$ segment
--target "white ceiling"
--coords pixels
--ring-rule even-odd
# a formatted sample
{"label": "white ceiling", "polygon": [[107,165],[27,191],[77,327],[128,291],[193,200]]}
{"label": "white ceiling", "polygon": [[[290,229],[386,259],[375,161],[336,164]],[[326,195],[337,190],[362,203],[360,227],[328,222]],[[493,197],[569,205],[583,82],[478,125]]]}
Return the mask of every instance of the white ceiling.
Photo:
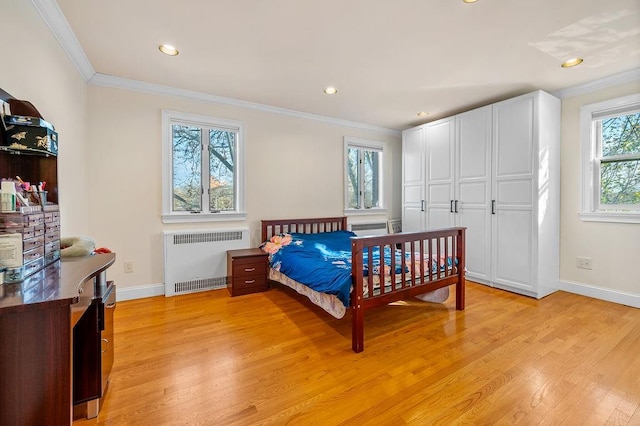
{"label": "white ceiling", "polygon": [[[481,0],[471,5],[459,0],[190,0],[180,1],[158,0],[56,0],[93,68],[98,73],[393,129],[401,129],[537,89],[553,92],[640,67],[640,0]],[[160,43],[174,44],[181,52],[176,58],[161,54],[157,48]],[[584,58],[584,64],[568,70],[559,66],[564,60],[578,56]],[[328,96],[322,91],[328,84],[338,88],[338,95]],[[427,118],[416,117],[417,111],[429,111]]]}

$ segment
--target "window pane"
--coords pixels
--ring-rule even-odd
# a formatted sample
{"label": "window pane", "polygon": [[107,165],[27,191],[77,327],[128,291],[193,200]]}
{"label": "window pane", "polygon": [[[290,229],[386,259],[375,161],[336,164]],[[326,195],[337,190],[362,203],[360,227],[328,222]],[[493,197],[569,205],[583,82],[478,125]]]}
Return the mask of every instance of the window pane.
{"label": "window pane", "polygon": [[348,152],[347,162],[348,160],[347,169],[347,190],[348,192],[347,197],[348,199],[347,208],[360,208],[358,200],[359,189],[358,178],[358,149],[350,148],[349,147]]}
{"label": "window pane", "polygon": [[378,180],[379,174],[379,161],[380,153],[376,151],[371,151],[363,150],[363,183],[364,207],[366,208],[379,207],[379,184]]}
{"label": "window pane", "polygon": [[172,207],[173,211],[201,211],[201,129],[196,127],[183,126],[179,125],[172,125],[173,170],[172,185]]}
{"label": "window pane", "polygon": [[602,120],[602,157],[617,155],[623,155],[627,154],[640,153],[640,112],[633,114],[623,115]]}
{"label": "window pane", "polygon": [[630,160],[632,161],[605,162],[601,164],[601,186],[600,203],[603,205],[640,205],[640,160]]}
{"label": "window pane", "polygon": [[209,202],[211,211],[231,210],[235,210],[235,155],[236,133],[232,131],[228,131],[213,129],[209,133],[209,153],[210,165],[209,191],[210,197]]}

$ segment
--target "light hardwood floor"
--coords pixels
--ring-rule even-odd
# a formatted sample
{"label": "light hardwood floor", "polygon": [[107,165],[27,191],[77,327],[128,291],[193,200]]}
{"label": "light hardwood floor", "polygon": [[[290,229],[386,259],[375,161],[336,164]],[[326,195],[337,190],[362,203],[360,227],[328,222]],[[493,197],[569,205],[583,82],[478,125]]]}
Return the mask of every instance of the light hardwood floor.
{"label": "light hardwood floor", "polygon": [[97,420],[75,420],[74,425],[232,425],[276,424],[307,425],[495,424],[640,425],[640,310],[563,292],[537,300],[471,283],[467,287],[467,310],[456,312],[452,296],[444,305],[411,300],[365,312],[365,351],[357,355],[351,351],[349,315],[338,321],[288,289],[278,287],[263,293],[230,298],[225,289],[170,298],[158,297],[118,303],[115,315],[115,363],[108,392]]}

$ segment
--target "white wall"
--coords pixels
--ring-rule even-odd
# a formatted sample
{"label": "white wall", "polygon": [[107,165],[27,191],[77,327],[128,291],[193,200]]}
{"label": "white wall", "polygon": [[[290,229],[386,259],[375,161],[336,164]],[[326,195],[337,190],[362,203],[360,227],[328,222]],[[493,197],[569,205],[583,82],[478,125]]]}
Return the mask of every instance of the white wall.
{"label": "white wall", "polygon": [[59,135],[58,178],[61,215],[61,228],[64,235],[85,235],[88,231],[89,206],[87,196],[90,189],[88,181],[89,176],[86,161],[86,84],[30,1],[3,1],[0,5],[3,50],[0,71],[0,87],[17,98],[31,101],[47,121],[54,125]]}
{"label": "white wall", "polygon": [[[566,290],[640,307],[640,224],[633,224],[586,222],[579,219],[580,165],[580,107],[589,104],[640,92],[640,80],[574,97],[563,99],[562,104],[561,190],[561,256],[560,275],[562,287]],[[593,270],[578,269],[575,259],[580,256],[593,258]]]}
{"label": "white wall", "polygon": [[[90,165],[91,190],[88,194],[89,210],[89,233],[100,246],[106,246],[117,253],[116,263],[108,275],[118,283],[120,291],[138,286],[158,285],[163,282],[162,231],[176,229],[229,228],[235,226],[249,226],[253,245],[259,244],[260,219],[306,217],[341,216],[344,206],[344,173],[343,136],[352,136],[385,142],[385,191],[390,209],[388,217],[400,217],[400,192],[393,188],[400,188],[401,146],[400,136],[391,136],[340,125],[256,110],[216,104],[175,97],[90,85],[88,91],[88,161]],[[161,109],[207,115],[241,121],[245,123],[247,218],[246,222],[194,224],[163,224],[161,220],[161,154]],[[123,261],[134,261],[134,273],[123,273]]]}

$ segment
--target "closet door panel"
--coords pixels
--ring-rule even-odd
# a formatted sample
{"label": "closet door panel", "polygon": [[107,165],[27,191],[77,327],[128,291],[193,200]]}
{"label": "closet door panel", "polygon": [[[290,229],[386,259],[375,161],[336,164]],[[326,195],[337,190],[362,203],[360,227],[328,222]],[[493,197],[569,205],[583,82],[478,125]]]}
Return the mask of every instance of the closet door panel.
{"label": "closet door panel", "polygon": [[471,204],[478,206],[485,207],[487,206],[487,194],[490,190],[489,185],[487,181],[473,181],[459,184],[458,199],[466,205]]}
{"label": "closet door panel", "polygon": [[533,207],[533,183],[532,179],[528,178],[526,179],[516,179],[497,181],[496,184],[496,194],[499,208],[505,206],[512,206]]}
{"label": "closet door panel", "polygon": [[402,166],[403,180],[402,205],[402,227],[405,232],[415,232],[424,230],[426,226],[425,200],[425,156],[424,137],[425,129],[423,126],[403,131],[403,162]]}
{"label": "closet door panel", "polygon": [[534,97],[525,97],[496,104],[494,108],[494,126],[495,178],[499,178],[519,175],[534,175],[534,153],[537,148],[534,138]]}
{"label": "closet door panel", "polygon": [[427,179],[429,182],[438,181],[444,181],[452,183],[454,178],[454,118],[428,123],[426,136],[427,158]]}
{"label": "closet door panel", "polygon": [[414,129],[410,129],[403,132],[403,184],[414,184],[423,185],[425,176],[424,151],[424,128],[420,127]]}
{"label": "closet door panel", "polygon": [[466,227],[466,257],[467,279],[478,280],[485,283],[489,281],[490,277],[490,259],[491,251],[489,243],[491,239],[490,230],[486,223],[486,211],[484,208],[462,207],[463,211],[458,215],[459,219],[458,226]]}
{"label": "closet door panel", "polygon": [[494,283],[528,290],[532,290],[533,267],[533,249],[534,245],[533,237],[534,219],[531,210],[504,210],[497,212],[497,219],[500,225],[494,235],[493,258]]}
{"label": "closet door panel", "polygon": [[490,178],[490,164],[491,146],[492,106],[487,106],[456,116],[456,124],[457,132],[456,136],[458,143],[457,154],[457,179],[461,182],[472,180],[488,181]]}
{"label": "closet door panel", "polygon": [[456,210],[456,225],[466,227],[467,231],[466,235],[467,257],[466,264],[468,278],[486,284],[490,282],[491,254],[491,165],[492,106],[486,106],[456,116],[456,177],[455,190],[457,203]]}
{"label": "closet door panel", "polygon": [[453,226],[455,218],[452,209],[454,197],[454,140],[455,134],[454,117],[427,124],[426,134],[427,171],[426,175],[427,197],[426,205],[427,213],[427,229],[435,229]]}

